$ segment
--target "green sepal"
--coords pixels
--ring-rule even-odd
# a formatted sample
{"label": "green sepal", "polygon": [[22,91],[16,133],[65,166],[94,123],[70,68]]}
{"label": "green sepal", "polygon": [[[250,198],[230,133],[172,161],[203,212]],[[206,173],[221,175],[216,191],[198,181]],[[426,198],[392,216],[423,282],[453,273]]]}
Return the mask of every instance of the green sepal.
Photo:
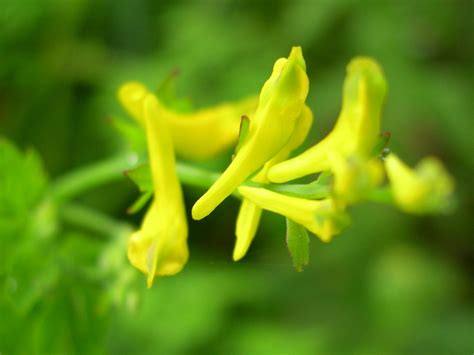
{"label": "green sepal", "polygon": [[137,186],[140,191],[144,193],[147,192],[153,192],[153,186],[151,172],[149,164],[142,164],[134,168],[125,172],[125,175],[133,181]]}
{"label": "green sepal", "polygon": [[245,115],[244,114],[241,118],[239,132],[239,137],[237,145],[235,149],[234,155],[237,154],[243,145],[248,134],[250,125],[250,119]]}
{"label": "green sepal", "polygon": [[287,218],[286,219],[286,241],[289,252],[292,259],[293,265],[296,271],[301,272],[305,266],[309,264],[309,238],[307,230],[302,226],[298,224]]}

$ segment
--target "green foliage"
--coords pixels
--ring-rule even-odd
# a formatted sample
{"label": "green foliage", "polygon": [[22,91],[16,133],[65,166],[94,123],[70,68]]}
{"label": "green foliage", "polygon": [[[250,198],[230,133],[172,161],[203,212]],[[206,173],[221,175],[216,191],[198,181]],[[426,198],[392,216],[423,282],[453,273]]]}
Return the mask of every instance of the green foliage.
{"label": "green foliage", "polygon": [[286,241],[289,252],[292,259],[293,265],[296,270],[297,271],[301,272],[305,266],[309,264],[309,238],[308,233],[305,228],[287,218],[286,221]]}

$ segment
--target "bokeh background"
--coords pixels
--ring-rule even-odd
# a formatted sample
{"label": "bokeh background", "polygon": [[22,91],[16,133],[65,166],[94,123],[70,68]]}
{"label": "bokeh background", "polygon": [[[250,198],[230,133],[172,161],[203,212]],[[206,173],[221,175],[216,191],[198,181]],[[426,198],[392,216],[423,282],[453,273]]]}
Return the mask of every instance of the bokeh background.
{"label": "bokeh background", "polygon": [[[0,186],[4,199],[0,208],[0,254],[0,354],[468,354],[474,352],[473,152],[473,0],[368,1],[289,1],[215,0],[211,1],[93,0],[0,0],[0,135],[23,151],[34,147],[43,162],[44,178],[37,163],[22,163],[18,152],[1,166],[3,175],[19,170],[16,194],[25,197],[17,209],[11,207],[7,187]],[[231,261],[238,201],[228,200],[203,222],[190,222],[190,260],[183,272],[174,277],[159,279],[151,290],[146,290],[144,277],[126,263],[124,241],[104,237],[103,232],[64,221],[59,214],[36,209],[35,192],[68,171],[111,156],[124,149],[124,141],[111,126],[110,117],[125,116],[115,99],[116,88],[126,80],[139,80],[154,88],[174,69],[179,68],[178,92],[199,107],[257,93],[277,57],[287,56],[292,45],[302,45],[311,85],[308,101],[316,120],[308,144],[314,143],[330,130],[338,113],[346,64],[355,55],[371,55],[383,66],[390,89],[383,117],[383,129],[392,132],[391,148],[412,165],[428,154],[440,157],[457,180],[458,209],[449,216],[413,217],[385,205],[363,204],[352,208],[353,226],[327,245],[312,237],[310,264],[301,274],[294,271],[286,249],[284,220],[266,213],[257,236],[246,258],[237,264]],[[82,195],[77,201],[123,222],[138,225],[141,215],[131,217],[124,212],[138,194],[132,183],[125,178]],[[185,189],[188,208],[203,190]]]}

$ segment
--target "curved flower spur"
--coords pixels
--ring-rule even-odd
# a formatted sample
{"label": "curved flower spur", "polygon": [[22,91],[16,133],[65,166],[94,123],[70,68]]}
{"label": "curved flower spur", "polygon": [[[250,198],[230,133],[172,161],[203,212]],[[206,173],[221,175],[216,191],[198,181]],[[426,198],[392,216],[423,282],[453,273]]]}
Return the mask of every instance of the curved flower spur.
{"label": "curved flower spur", "polygon": [[[191,112],[180,112],[166,107],[159,97],[155,96],[161,114],[167,123],[172,137],[176,153],[180,157],[191,160],[203,160],[211,158],[233,146],[237,142],[241,115],[253,116],[259,99],[255,96],[235,102],[216,105]],[[118,92],[119,101],[129,113],[140,125],[145,126],[142,108],[145,97],[152,94],[144,85],[138,82],[128,82],[121,86]]]}

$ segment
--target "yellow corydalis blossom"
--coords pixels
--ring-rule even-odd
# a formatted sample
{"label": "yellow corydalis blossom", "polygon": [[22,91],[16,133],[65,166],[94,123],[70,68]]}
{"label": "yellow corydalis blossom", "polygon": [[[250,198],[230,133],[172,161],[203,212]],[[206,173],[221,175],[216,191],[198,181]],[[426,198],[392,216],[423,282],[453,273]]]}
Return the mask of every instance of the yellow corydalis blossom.
{"label": "yellow corydalis blossom", "polygon": [[440,161],[433,157],[424,158],[413,170],[404,163],[394,154],[390,154],[385,160],[385,165],[391,188],[395,201],[400,208],[406,212],[410,213],[419,214],[445,212],[449,210],[452,204],[452,198],[454,187],[454,179],[449,175]]}
{"label": "yellow corydalis blossom", "polygon": [[[241,205],[237,219],[236,228],[236,242],[233,254],[234,261],[240,260],[246,253],[251,243],[255,236],[259,223],[262,211],[260,207],[248,199],[244,198]],[[251,181],[261,183],[269,183],[267,176],[268,170],[275,164],[284,160],[289,156],[291,152],[302,144],[306,138],[310,130],[313,119],[313,114],[309,108],[305,106],[300,116],[297,120],[294,130],[287,144],[282,148],[280,152],[267,162],[262,169]]]}
{"label": "yellow corydalis blossom", "polygon": [[343,99],[341,112],[334,128],[322,141],[298,156],[276,165],[270,169],[268,176],[272,182],[286,182],[307,175],[333,169],[333,161],[331,154],[337,153],[345,160],[353,156],[361,160],[366,160],[370,156],[379,136],[380,128],[380,116],[387,89],[385,78],[379,65],[373,59],[362,57],[354,59],[349,63],[343,89]]}
{"label": "yellow corydalis blossom", "polygon": [[204,218],[209,214],[244,181],[251,175],[263,167],[265,163],[277,154],[290,139],[296,123],[302,112],[309,88],[309,82],[306,72],[306,67],[300,47],[293,47],[288,58],[279,58],[274,65],[272,74],[263,86],[254,118],[250,120],[249,130],[241,148],[237,153],[232,162],[219,178],[211,187],[194,205],[192,211],[193,218],[197,220]]}
{"label": "yellow corydalis blossom", "polygon": [[148,275],[147,284],[151,287],[154,277],[177,274],[183,267],[188,259],[187,237],[188,233],[185,210],[181,188],[176,172],[176,165],[172,138],[169,131],[167,123],[160,111],[159,103],[154,95],[146,95],[143,101],[142,112],[140,112],[146,132],[149,159],[154,189],[154,199],[145,217],[140,229],[132,234],[128,246],[128,257],[132,265]]}
{"label": "yellow corydalis blossom", "polygon": [[267,190],[268,189],[242,186],[237,189],[243,197],[251,201],[261,208],[284,216],[301,225],[325,242],[329,242],[333,236],[341,232],[350,222],[348,215],[344,212],[332,198],[320,200],[312,200],[289,196]]}
{"label": "yellow corydalis blossom", "polygon": [[[183,158],[193,160],[201,160],[211,158],[231,147],[238,139],[240,120],[242,115],[253,116],[259,99],[255,96],[233,103],[225,103],[211,107],[201,109],[191,113],[181,113],[168,109],[157,99],[160,112],[168,124],[177,155]],[[119,101],[134,119],[143,126],[145,124],[142,110],[143,100],[152,93],[142,84],[137,82],[128,82],[121,86],[118,92]]]}

